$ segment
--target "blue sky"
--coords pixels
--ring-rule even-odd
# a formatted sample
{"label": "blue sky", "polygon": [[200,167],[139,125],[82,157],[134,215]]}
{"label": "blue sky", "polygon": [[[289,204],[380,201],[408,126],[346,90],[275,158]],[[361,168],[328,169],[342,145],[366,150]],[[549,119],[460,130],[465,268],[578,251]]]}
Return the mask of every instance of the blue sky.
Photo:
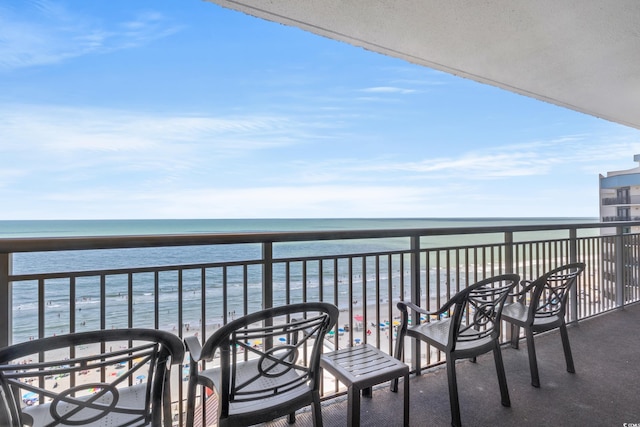
{"label": "blue sky", "polygon": [[636,130],[280,25],[243,15],[200,0],[143,0],[114,2],[102,0],[3,0],[0,4],[0,177],[1,219],[365,217],[598,217],[598,173],[635,167],[632,156],[640,152],[640,132]]}

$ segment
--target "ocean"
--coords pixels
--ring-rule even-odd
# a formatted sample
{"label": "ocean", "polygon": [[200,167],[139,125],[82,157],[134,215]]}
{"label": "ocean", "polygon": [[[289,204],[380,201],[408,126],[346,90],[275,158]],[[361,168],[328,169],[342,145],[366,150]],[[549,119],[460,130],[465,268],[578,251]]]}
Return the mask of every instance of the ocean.
{"label": "ocean", "polygon": [[338,230],[402,228],[436,228],[513,225],[582,223],[597,222],[598,218],[582,218],[389,218],[309,219],[185,219],[161,220],[157,219],[137,220],[0,220],[0,238],[94,236],[200,233],[257,232]]}
{"label": "ocean", "polygon": [[[456,219],[436,218],[414,219],[228,219],[196,220],[134,220],[0,221],[0,238],[17,238],[209,233],[394,229],[586,223],[597,222],[595,218],[474,218]],[[14,254],[13,274],[47,273],[65,271],[95,270],[198,263],[260,258],[260,248],[256,245],[227,245],[133,249],[54,252]],[[274,257],[346,253],[362,253],[370,251],[407,248],[407,238],[368,241],[363,240],[289,243],[274,247]],[[20,282],[18,290],[14,285],[13,300],[13,342],[20,342],[38,334],[34,320],[38,316],[37,283]],[[51,280],[46,289],[46,335],[67,332],[69,320],[69,297],[68,280]],[[87,328],[98,328],[100,291],[94,278],[86,281],[78,280],[76,287],[76,323]],[[240,284],[242,271],[229,269],[229,286],[226,290],[230,309],[240,312],[246,297],[249,307],[259,306],[262,297],[259,273],[249,277],[248,294]],[[126,327],[127,291],[126,275],[109,277],[107,288],[107,327]],[[134,291],[136,318],[152,317],[156,299],[153,293],[153,274],[148,274],[136,282]],[[185,275],[183,289],[184,322],[194,324],[199,322],[200,279]],[[161,287],[159,298],[162,314],[161,327],[172,330],[176,325],[177,290],[174,280],[171,284]],[[284,301],[284,281],[276,270],[274,280],[274,299],[276,304]],[[207,324],[217,324],[223,321],[222,308],[213,306],[207,318]],[[291,292],[302,292],[303,272],[292,275]],[[207,291],[208,300],[221,301],[223,289],[215,284]],[[317,296],[318,286],[305,286],[311,300]],[[458,236],[456,244],[464,244],[470,240],[470,236]],[[430,245],[437,246],[442,238],[434,237]],[[348,296],[340,294],[340,301],[348,302]],[[388,274],[402,274],[394,268]],[[219,278],[211,277],[211,283],[217,283]],[[353,294],[354,300],[360,298],[360,294]],[[309,277],[317,273],[310,270]],[[356,284],[355,289],[363,288]]]}

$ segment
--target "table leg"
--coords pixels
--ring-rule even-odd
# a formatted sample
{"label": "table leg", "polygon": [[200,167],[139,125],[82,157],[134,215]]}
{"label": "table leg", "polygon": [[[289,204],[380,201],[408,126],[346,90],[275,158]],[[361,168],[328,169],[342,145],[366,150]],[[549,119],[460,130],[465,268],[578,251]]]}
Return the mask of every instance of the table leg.
{"label": "table leg", "polygon": [[360,427],[360,391],[356,386],[352,386],[348,388],[348,427]]}
{"label": "table leg", "polygon": [[372,387],[367,387],[362,390],[362,395],[363,397],[367,397],[371,398],[372,396]]}

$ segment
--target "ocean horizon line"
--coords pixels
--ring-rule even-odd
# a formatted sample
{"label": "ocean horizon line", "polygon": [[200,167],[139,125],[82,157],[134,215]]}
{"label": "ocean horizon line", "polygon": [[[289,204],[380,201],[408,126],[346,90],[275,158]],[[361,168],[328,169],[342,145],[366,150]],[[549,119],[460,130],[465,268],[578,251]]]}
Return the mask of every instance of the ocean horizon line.
{"label": "ocean horizon line", "polygon": [[39,237],[115,236],[122,235],[182,234],[211,233],[259,232],[311,231],[326,230],[386,229],[419,228],[446,228],[464,226],[468,227],[494,225],[564,224],[597,222],[599,218],[585,217],[456,217],[452,218],[442,217],[407,218],[381,217],[379,218],[269,218],[191,219],[100,219],[63,220],[57,219],[35,220],[30,219],[18,220],[0,220],[0,238]]}
{"label": "ocean horizon line", "polygon": [[356,216],[352,217],[245,217],[237,218],[223,217],[171,218],[156,218],[152,217],[146,218],[50,218],[28,219],[0,219],[0,222],[38,222],[49,221],[53,222],[76,221],[240,221],[269,220],[498,220],[521,219],[541,219],[545,220],[564,219],[598,219],[598,216],[460,216],[452,217],[428,216],[422,217],[418,216],[396,217],[367,217]]}

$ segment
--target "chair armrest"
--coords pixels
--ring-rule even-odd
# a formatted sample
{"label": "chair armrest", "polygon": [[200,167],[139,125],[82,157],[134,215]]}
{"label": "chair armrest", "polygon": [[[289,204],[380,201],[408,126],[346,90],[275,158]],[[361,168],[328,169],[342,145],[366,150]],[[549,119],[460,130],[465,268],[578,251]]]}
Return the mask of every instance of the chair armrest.
{"label": "chair armrest", "polygon": [[196,336],[191,336],[183,338],[187,349],[189,351],[191,360],[196,362],[201,360],[201,356],[202,346],[199,340]]}
{"label": "chair armrest", "polygon": [[410,302],[400,301],[397,304],[398,309],[402,312],[408,312],[408,309],[411,309],[421,314],[430,315],[439,315],[447,311],[451,305],[450,301],[446,304],[437,311],[428,311],[423,308],[416,305]]}
{"label": "chair armrest", "polygon": [[525,297],[527,293],[529,293],[536,283],[536,281],[526,280],[522,280],[517,286],[521,288],[521,290],[517,292],[510,293],[509,296],[512,297],[517,297],[518,301],[522,301]]}

